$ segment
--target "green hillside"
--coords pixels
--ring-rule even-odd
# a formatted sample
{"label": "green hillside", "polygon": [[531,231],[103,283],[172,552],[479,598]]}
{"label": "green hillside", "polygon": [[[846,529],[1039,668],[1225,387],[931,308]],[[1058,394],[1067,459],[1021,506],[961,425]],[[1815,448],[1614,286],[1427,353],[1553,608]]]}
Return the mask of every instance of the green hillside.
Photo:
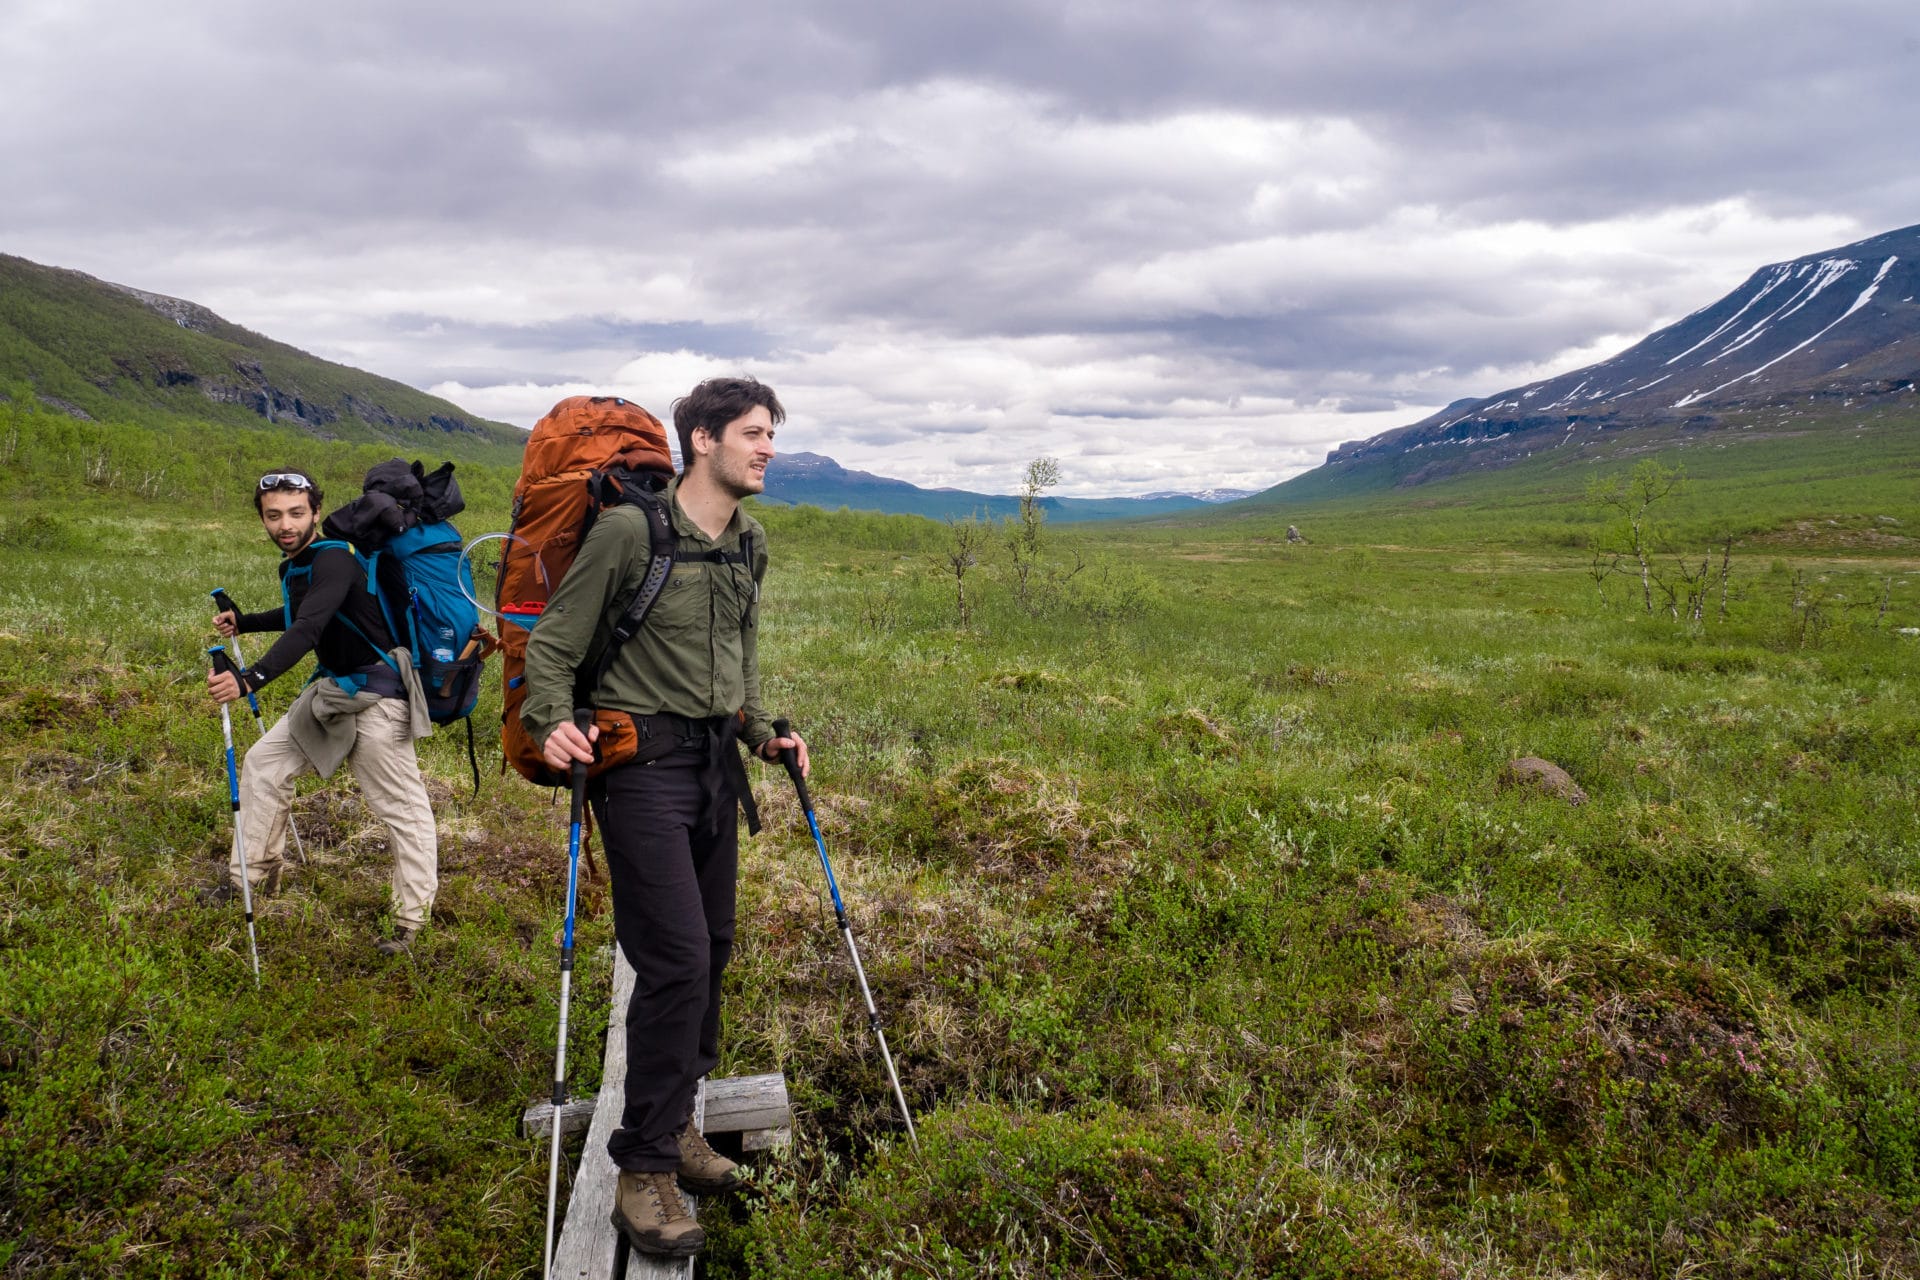
{"label": "green hillside", "polygon": [[1413,486],[1401,484],[1420,465],[1413,454],[1313,470],[1246,500],[1157,522],[1161,528],[1235,527],[1243,532],[1280,537],[1290,523],[1315,540],[1416,545],[1581,546],[1605,519],[1584,500],[1590,479],[1623,471],[1644,458],[1686,471],[1690,484],[1664,511],[1665,519],[1686,537],[1779,535],[1806,520],[1879,524],[1882,549],[1900,549],[1907,533],[1920,535],[1920,409],[1900,412],[1753,414],[1718,430],[1646,429],[1599,438],[1576,448],[1542,450],[1510,466],[1465,472]]}
{"label": "green hillside", "polygon": [[384,444],[391,451],[501,462],[513,461],[523,436],[516,428],[475,417],[451,403],[397,382],[323,360],[230,323],[196,304],[123,289],[82,274],[0,254],[0,394],[53,408],[78,420],[132,421],[166,432],[194,422],[242,428],[282,425],[315,439]]}

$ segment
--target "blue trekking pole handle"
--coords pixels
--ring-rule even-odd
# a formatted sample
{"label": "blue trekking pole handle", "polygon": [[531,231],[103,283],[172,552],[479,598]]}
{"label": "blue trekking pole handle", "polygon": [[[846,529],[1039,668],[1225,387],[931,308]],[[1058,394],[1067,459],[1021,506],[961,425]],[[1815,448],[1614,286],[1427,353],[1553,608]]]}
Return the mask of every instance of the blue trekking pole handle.
{"label": "blue trekking pole handle", "polygon": [[[237,606],[223,588],[218,587],[209,592],[219,613],[232,613],[238,619],[239,611]],[[256,694],[246,688],[245,681],[235,672],[257,724],[260,720],[261,713]],[[232,646],[236,663],[243,662],[239,657],[239,648],[236,636],[228,641]]]}
{"label": "blue trekking pole handle", "polygon": [[[230,718],[224,703],[222,707],[223,725],[226,729],[225,738],[225,751],[230,797],[230,807],[236,815],[239,810],[236,761],[230,728]],[[233,674],[239,682],[238,670],[223,647],[209,647],[207,652],[215,674]]]}
{"label": "blue trekking pole handle", "polygon": [[[569,847],[569,877],[567,911],[562,956],[563,970],[572,968],[573,937],[577,876],[589,765],[585,762],[574,761],[570,768],[571,800]],[[584,736],[593,724],[593,710],[576,708],[573,715],[573,724]]]}

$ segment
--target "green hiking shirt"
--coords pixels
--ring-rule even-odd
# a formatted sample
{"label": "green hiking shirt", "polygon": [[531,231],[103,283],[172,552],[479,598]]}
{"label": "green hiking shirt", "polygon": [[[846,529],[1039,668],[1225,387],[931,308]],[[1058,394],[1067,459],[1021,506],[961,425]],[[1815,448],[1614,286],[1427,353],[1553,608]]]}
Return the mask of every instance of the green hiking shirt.
{"label": "green hiking shirt", "polygon": [[[764,529],[738,508],[719,538],[710,540],[679,506],[677,477],[665,490],[671,522],[682,552],[736,551],[743,537],[751,539],[752,565],[678,561],[640,630],[622,647],[594,696],[595,707],[642,715],[667,713],[695,720],[746,712],[742,737],[754,750],[774,736],[770,717],[761,704],[757,660],[758,590],[767,565]],[[638,592],[650,564],[650,532],[644,511],[624,504],[602,512],[530,635],[525,662],[527,693],[520,713],[535,742],[543,744],[556,727],[570,720],[575,669],[596,667],[614,622]]]}

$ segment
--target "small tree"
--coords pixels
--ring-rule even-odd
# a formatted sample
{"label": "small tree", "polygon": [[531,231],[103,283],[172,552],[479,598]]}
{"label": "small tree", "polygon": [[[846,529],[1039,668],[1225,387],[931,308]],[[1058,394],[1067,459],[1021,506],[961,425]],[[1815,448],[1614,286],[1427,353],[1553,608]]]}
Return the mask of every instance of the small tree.
{"label": "small tree", "polygon": [[1734,541],[1733,533],[1723,533],[1721,564],[1719,574],[1719,618],[1723,623],[1728,617],[1728,585],[1731,573],[1731,552]]}
{"label": "small tree", "polygon": [[1633,560],[1639,568],[1645,610],[1650,616],[1654,612],[1652,552],[1663,539],[1651,513],[1653,506],[1683,491],[1686,483],[1683,468],[1667,468],[1651,458],[1639,462],[1628,474],[1590,480],[1587,489],[1588,504],[1616,513],[1618,522],[1597,547]]}
{"label": "small tree", "polygon": [[1609,549],[1597,540],[1591,549],[1592,553],[1586,572],[1595,585],[1603,607],[1606,599],[1605,588],[1606,580],[1619,569],[1621,558],[1620,553]]}
{"label": "small tree", "polygon": [[972,514],[963,520],[947,519],[948,541],[944,549],[933,557],[933,562],[941,572],[952,576],[955,585],[957,620],[961,629],[967,627],[970,619],[970,607],[963,584],[968,572],[979,563],[979,555],[988,542],[988,527]]}
{"label": "small tree", "polygon": [[1045,509],[1042,504],[1043,492],[1059,483],[1061,476],[1058,460],[1042,456],[1030,462],[1026,468],[1019,495],[1019,517],[1007,521],[1005,535],[1011,559],[1016,599],[1024,609],[1034,612],[1044,544]]}

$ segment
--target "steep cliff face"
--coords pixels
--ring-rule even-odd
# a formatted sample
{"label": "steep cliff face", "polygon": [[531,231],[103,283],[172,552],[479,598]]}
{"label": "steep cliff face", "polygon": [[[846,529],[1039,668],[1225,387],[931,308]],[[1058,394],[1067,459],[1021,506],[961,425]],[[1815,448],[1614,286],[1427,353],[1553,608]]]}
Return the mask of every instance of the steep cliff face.
{"label": "steep cliff face", "polygon": [[1405,471],[1403,486],[1472,467],[1499,466],[1543,448],[1561,447],[1597,433],[1660,427],[1709,431],[1727,418],[1793,405],[1851,410],[1920,403],[1920,225],[1836,249],[1761,268],[1732,293],[1605,361],[1465,404],[1456,404],[1420,422],[1337,448],[1327,459],[1332,468],[1429,452],[1432,458]]}
{"label": "steep cliff face", "polygon": [[250,420],[296,427],[322,439],[346,437],[504,460],[525,440],[519,429],[472,416],[451,403],[395,381],[327,361],[235,325],[198,303],[0,255],[0,383],[27,384],[42,402],[77,414],[111,418],[118,405],[241,424]]}

